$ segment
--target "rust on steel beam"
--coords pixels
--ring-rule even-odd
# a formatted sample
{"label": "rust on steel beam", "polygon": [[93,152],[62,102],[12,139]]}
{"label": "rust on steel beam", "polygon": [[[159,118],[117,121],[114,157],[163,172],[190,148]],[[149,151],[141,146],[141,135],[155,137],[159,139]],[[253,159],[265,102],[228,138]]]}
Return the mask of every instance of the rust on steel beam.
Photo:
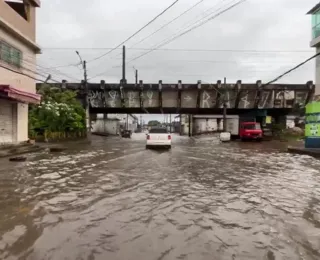
{"label": "rust on steel beam", "polygon": [[201,84],[201,80],[198,80],[197,86],[198,84],[197,96],[196,107],[197,109],[200,108],[200,104],[201,90],[202,85]]}
{"label": "rust on steel beam", "polygon": [[139,88],[140,86],[139,93],[139,97],[140,107],[142,110],[144,106],[143,105],[143,98],[144,100],[143,93],[143,81],[141,80],[139,80]]}
{"label": "rust on steel beam", "polygon": [[215,105],[215,108],[219,108],[220,106],[220,100],[222,95],[221,94],[221,90],[220,92],[221,88],[222,84],[221,86],[221,80],[218,80],[217,83],[217,90],[216,88],[217,93]]}
{"label": "rust on steel beam", "polygon": [[105,81],[103,80],[101,80],[100,84],[100,88],[103,92],[104,102],[105,107],[107,103],[106,101],[107,95],[108,93],[105,88]]}
{"label": "rust on steel beam", "polygon": [[262,94],[262,82],[261,80],[257,80],[256,85],[257,88],[255,100],[254,108],[257,109],[261,100]]}
{"label": "rust on steel beam", "polygon": [[158,95],[159,106],[162,111],[162,80],[159,80],[158,90],[159,96]]}
{"label": "rust on steel beam", "polygon": [[[281,91],[279,90],[294,91],[308,91],[306,84],[271,84],[269,85],[262,86],[262,90],[274,90]],[[76,83],[64,82],[66,89],[77,90],[81,89],[82,83]],[[121,84],[117,83],[105,83],[106,90],[115,90],[120,89]],[[198,88],[198,84],[184,84],[181,89],[186,89],[195,90]],[[89,90],[99,90],[101,83],[88,83]],[[136,90],[136,84],[126,84],[125,87],[126,90]],[[250,84],[242,83],[242,90],[252,89],[249,87],[255,84]],[[212,88],[212,84],[202,84],[202,90],[208,90]],[[173,84],[162,84],[162,90],[171,89]],[[151,90],[155,90],[158,88],[158,84],[147,84]],[[50,83],[50,86],[54,87],[61,88],[62,83]],[[37,89],[43,85],[43,83],[37,83]]]}
{"label": "rust on steel beam", "polygon": [[236,95],[235,104],[235,108],[238,108],[240,101],[243,90],[240,88],[242,87],[241,84],[241,80],[238,80],[235,87]]}
{"label": "rust on steel beam", "polygon": [[121,80],[120,83],[121,81],[120,86],[120,93],[121,105],[124,109],[125,108],[125,104],[124,91],[123,89],[125,84],[125,81]]}
{"label": "rust on steel beam", "polygon": [[177,108],[178,106],[178,111],[180,111],[181,107],[182,100],[181,99],[182,86],[182,82],[180,79],[178,82],[178,101],[177,106],[178,104]]}

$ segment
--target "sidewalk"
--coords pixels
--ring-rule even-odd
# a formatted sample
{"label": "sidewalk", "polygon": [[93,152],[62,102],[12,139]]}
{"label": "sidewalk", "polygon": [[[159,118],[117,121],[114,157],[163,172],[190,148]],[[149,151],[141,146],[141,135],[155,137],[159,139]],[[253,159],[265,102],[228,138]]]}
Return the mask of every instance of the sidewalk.
{"label": "sidewalk", "polygon": [[288,146],[287,151],[290,153],[294,154],[307,155],[312,156],[316,158],[320,158],[320,148],[306,148],[303,146]]}
{"label": "sidewalk", "polygon": [[42,150],[44,150],[44,148],[37,145],[26,143],[22,143],[24,144],[12,145],[4,146],[0,146],[0,158],[2,158],[19,155],[36,152],[38,152]]}

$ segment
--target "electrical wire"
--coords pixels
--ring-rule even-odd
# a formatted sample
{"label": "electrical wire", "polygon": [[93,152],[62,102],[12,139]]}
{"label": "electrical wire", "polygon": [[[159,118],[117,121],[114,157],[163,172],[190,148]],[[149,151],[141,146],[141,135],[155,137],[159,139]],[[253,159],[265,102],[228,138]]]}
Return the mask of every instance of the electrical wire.
{"label": "electrical wire", "polygon": [[[22,72],[17,71],[7,67],[0,64],[0,67],[12,72],[14,72],[14,73],[22,75],[35,80],[38,81],[45,83],[46,83],[44,80],[38,79],[32,76]],[[59,81],[58,83],[60,83]]]}
{"label": "electrical wire", "polygon": [[[310,53],[315,51],[303,50],[255,50],[227,49],[186,49],[180,48],[182,49],[172,48],[173,49],[167,48],[160,48],[162,49],[157,49],[153,51],[164,51],[171,52],[169,51],[184,52],[230,52],[251,53]],[[75,48],[77,47],[73,48],[72,49],[87,50],[110,50],[114,48]],[[152,48],[130,48],[126,47],[127,50],[145,51],[152,50]],[[42,48],[44,49],[53,50],[57,50],[61,51],[70,50],[72,48]],[[71,66],[69,65],[61,65],[64,66]],[[72,64],[76,66],[79,64]],[[123,48],[117,48],[119,50]]]}
{"label": "electrical wire", "polygon": [[151,24],[166,12],[176,4],[180,0],[175,0],[171,5],[166,8],[159,14],[150,21],[145,25],[133,34],[130,36],[125,40],[119,44],[114,48],[110,50],[110,51],[99,56],[91,60],[87,61],[87,63],[92,62],[98,60],[112,52],[124,44],[135,36]]}
{"label": "electrical wire", "polygon": [[285,76],[290,73],[307,63],[317,57],[320,56],[320,52],[318,53],[317,53],[304,61],[300,63],[294,67],[285,72],[279,76],[263,85],[263,86],[267,86],[277,81]]}
{"label": "electrical wire", "polygon": [[204,21],[199,24],[196,25],[172,38],[159,45],[153,49],[134,58],[129,61],[128,63],[135,61],[140,58],[150,53],[156,49],[158,49],[177,39],[194,30],[205,24],[210,21],[218,17],[228,11],[232,9],[242,3],[246,1],[247,0],[241,0],[239,1],[227,8],[219,12],[213,16]]}
{"label": "electrical wire", "polygon": [[131,48],[141,43],[154,35],[163,29],[177,20],[181,17],[186,14],[192,10],[200,4],[206,0],[200,0],[195,4],[173,19],[171,20],[167,23],[162,26],[157,30],[147,36],[141,40],[130,47]]}
{"label": "electrical wire", "polygon": [[[23,67],[24,69],[29,70],[29,71],[39,75],[45,78],[48,77],[39,73],[43,73],[57,76],[59,74],[70,79],[74,80],[79,81],[79,80],[73,77],[63,73],[57,70],[52,70],[37,64],[32,64],[34,63],[28,60],[23,60],[21,61],[25,64]],[[31,69],[25,66],[29,66],[36,67],[33,69]],[[52,77],[51,79],[57,82],[59,82],[58,80],[54,80]],[[38,70],[36,71],[34,71],[34,69]],[[61,77],[60,75],[59,77]]]}
{"label": "electrical wire", "polygon": [[[35,64],[35,56],[29,55],[24,53],[20,60],[21,61],[20,68],[26,70],[44,78],[47,78],[48,75],[45,75],[41,74],[41,70],[39,73],[37,66],[42,67],[39,65]],[[42,69],[42,73],[46,73],[51,74],[51,80],[58,83],[60,82],[52,77],[53,74],[56,74],[49,71],[50,72],[44,71]],[[6,51],[7,50],[2,50],[3,53],[6,53],[10,55],[10,52]],[[65,74],[63,75],[66,76],[71,79],[72,77],[69,76]],[[29,57],[30,59],[27,58]],[[62,72],[61,74],[63,74]]]}
{"label": "electrical wire", "polygon": [[[170,42],[165,42],[166,43],[162,44],[164,42],[161,42],[161,44],[153,48],[149,51],[137,57],[132,59],[128,62],[126,63],[129,63],[138,59],[157,49],[161,47],[167,43],[168,43]],[[98,74],[91,78],[95,78],[106,73],[106,72],[110,70],[109,68],[108,70]],[[228,7],[230,8],[223,11],[227,11],[233,7],[235,6],[230,6],[232,7]],[[176,36],[175,37],[175,38],[169,40],[172,41],[180,35]],[[245,1],[247,0],[242,0],[239,2]],[[222,0],[222,2],[226,1],[227,0]],[[208,14],[210,15],[213,13]],[[197,23],[199,21],[198,19]],[[219,4],[215,5],[216,6]],[[218,9],[219,10],[222,8]]]}

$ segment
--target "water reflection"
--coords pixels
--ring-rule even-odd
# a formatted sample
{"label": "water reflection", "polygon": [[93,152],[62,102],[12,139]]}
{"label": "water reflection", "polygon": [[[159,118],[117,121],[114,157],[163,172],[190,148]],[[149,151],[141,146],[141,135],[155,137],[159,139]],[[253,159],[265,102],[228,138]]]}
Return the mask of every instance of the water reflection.
{"label": "water reflection", "polygon": [[239,143],[221,144],[209,138],[192,140],[175,137],[172,152],[144,150],[144,137],[137,135],[131,140],[95,138],[92,145],[84,144],[77,145],[60,154],[34,154],[27,163],[17,164],[1,160],[0,167],[0,259],[143,259],[319,259],[320,188],[319,161],[307,156],[295,156],[278,152],[278,148],[271,145],[267,147],[257,143]]}

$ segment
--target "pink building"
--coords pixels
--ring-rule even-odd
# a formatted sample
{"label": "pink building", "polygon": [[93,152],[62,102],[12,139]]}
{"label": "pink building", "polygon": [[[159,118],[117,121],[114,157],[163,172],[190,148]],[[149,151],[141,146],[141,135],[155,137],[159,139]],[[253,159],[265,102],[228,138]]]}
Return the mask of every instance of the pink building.
{"label": "pink building", "polygon": [[36,54],[40,53],[40,47],[35,43],[36,35],[36,8],[40,6],[40,0],[23,0],[19,1],[5,0],[0,0],[0,144],[9,143],[18,143],[28,140],[28,104],[40,104],[40,96],[36,94],[36,81],[32,78],[36,78],[35,72],[36,70]]}

